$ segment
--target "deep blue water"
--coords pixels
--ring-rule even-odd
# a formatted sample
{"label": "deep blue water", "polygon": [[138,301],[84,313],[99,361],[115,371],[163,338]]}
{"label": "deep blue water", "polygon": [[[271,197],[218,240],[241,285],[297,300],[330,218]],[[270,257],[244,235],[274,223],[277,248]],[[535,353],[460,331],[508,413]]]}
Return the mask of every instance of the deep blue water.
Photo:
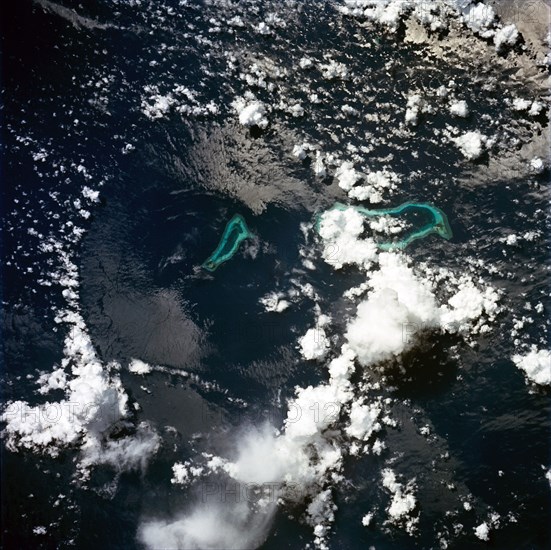
{"label": "deep blue water", "polygon": [[[468,97],[481,132],[491,126],[481,115],[508,120],[497,100],[501,90],[484,91],[475,83],[476,72],[434,59],[379,33],[372,49],[359,48],[373,31],[359,29],[353,20],[341,20],[327,3],[310,3],[270,40],[250,32],[209,34],[212,44],[199,44],[193,37],[211,26],[199,5],[176,9],[181,17],[169,17],[170,3],[144,3],[139,9],[110,2],[65,4],[88,17],[125,28],[88,29],[27,1],[11,5],[2,18],[3,114],[2,255],[18,265],[2,265],[3,399],[41,400],[26,377],[61,361],[64,334],[53,321],[52,307],[62,306],[58,288],[36,285],[37,273],[47,275],[49,254],[39,253],[27,227],[54,234],[69,210],[84,182],[73,170],[61,176],[54,165],[84,164],[92,175],[91,188],[102,179],[101,202],[82,224],[88,231],[77,248],[83,315],[101,360],[127,362],[132,356],[216,382],[232,396],[249,402],[246,410],[215,391],[176,375],[156,372],[146,379],[151,396],[140,389],[144,381],[124,372],[120,375],[130,396],[143,406],[134,418],[177,429],[163,432],[163,445],[145,473],[116,475],[98,466],[86,488],[72,480],[77,452],[68,450],[55,459],[24,452],[2,451],[2,543],[5,548],[137,548],[136,532],[142,517],[173,517],[192,503],[193,494],[170,484],[171,465],[213,445],[231,448],[234,429],[269,419],[279,425],[295,385],[315,384],[325,377],[322,367],[300,361],[295,342],[314,321],[313,303],[306,298],[282,314],[266,314],[258,300],[273,289],[288,289],[295,278],[312,284],[320,296],[322,309],[335,317],[334,346],[342,344],[342,327],[354,308],[340,296],[364,277],[352,268],[336,273],[318,257],[315,272],[301,269],[299,250],[304,241],[299,227],[339,196],[334,181],[316,182],[307,163],[290,160],[284,127],[293,125],[337,152],[344,147],[327,137],[338,106],[347,103],[357,108],[374,99],[390,105],[385,124],[361,119],[341,125],[343,140],[359,146],[367,134],[374,137],[373,159],[395,153],[391,164],[404,180],[391,202],[431,201],[447,213],[455,236],[449,243],[434,236],[413,244],[408,251],[414,261],[462,270],[469,255],[512,275],[482,274],[504,293],[505,312],[474,348],[452,337],[431,337],[409,356],[409,377],[391,376],[399,402],[392,411],[403,427],[385,430],[386,454],[346,460],[346,482],[336,491],[337,517],[330,548],[436,548],[436,533],[460,521],[467,533],[451,540],[451,548],[483,548],[471,532],[490,509],[519,519],[491,532],[493,548],[550,548],[551,494],[541,466],[550,467],[549,392],[529,393],[521,372],[512,363],[511,319],[529,301],[548,300],[546,241],[507,250],[498,240],[510,231],[546,230],[547,196],[545,176],[538,181],[518,177],[483,185],[459,184],[462,167],[457,150],[432,143],[432,131],[450,121],[444,114],[427,117],[413,138],[389,135],[403,115],[393,107],[414,84],[433,90],[453,77]],[[245,87],[235,76],[222,74],[224,49],[232,47],[246,60],[262,55],[274,57],[286,68],[300,55],[326,51],[351,67],[355,76],[340,88],[306,72],[292,97],[305,101],[308,86],[325,99],[305,120],[278,114],[266,132],[233,139],[225,125],[229,110],[212,117],[170,117],[150,122],[139,110],[144,85],[184,85],[200,91],[202,104],[214,99],[226,107]],[[406,480],[416,476],[421,510],[420,535],[412,539],[399,530],[382,528],[386,495],[380,486],[380,471],[389,455],[398,457],[393,466]],[[236,213],[243,215],[256,238],[212,275],[197,268],[215,246],[228,220]],[[300,548],[311,541],[311,529],[295,520],[304,510],[279,510],[265,548]],[[261,212],[222,185],[237,175],[247,181],[262,180],[282,190],[280,197]],[[458,501],[442,484],[455,482],[458,494],[473,494],[475,511],[446,519],[444,513]],[[546,312],[523,331],[534,342],[547,337]],[[360,516],[377,507],[373,529],[361,527]],[[50,153],[46,163],[32,162],[30,152],[42,147]],[[437,438],[430,444],[414,428],[429,424]],[[303,182],[305,190],[289,192],[291,178]],[[45,536],[32,535],[36,525],[49,525]],[[224,127],[223,148],[211,136]],[[253,2],[239,8],[255,18]],[[32,138],[32,146],[23,146],[16,136]],[[523,123],[500,130],[513,135]],[[121,151],[128,142],[136,148],[130,155]],[[59,494],[66,495],[60,505],[52,506]],[[51,190],[60,193],[60,203],[51,198]],[[259,14],[274,7],[259,5]],[[468,121],[456,125],[471,129]]]}

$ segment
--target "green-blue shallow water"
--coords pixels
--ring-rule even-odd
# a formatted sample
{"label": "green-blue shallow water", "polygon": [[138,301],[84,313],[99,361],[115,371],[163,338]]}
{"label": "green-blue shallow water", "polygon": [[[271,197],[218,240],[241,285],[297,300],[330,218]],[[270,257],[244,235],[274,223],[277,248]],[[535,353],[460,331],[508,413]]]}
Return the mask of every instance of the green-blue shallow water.
{"label": "green-blue shallow water", "polygon": [[235,214],[226,226],[222,236],[218,245],[214,251],[201,266],[208,271],[214,271],[223,263],[229,260],[237,251],[241,242],[252,235],[248,228],[244,219],[240,214]]}
{"label": "green-blue shallow water", "polygon": [[[379,209],[369,209],[359,206],[347,205],[337,202],[328,210],[336,210],[343,211],[350,208],[367,217],[375,217],[385,215],[398,216],[409,210],[423,210],[429,212],[432,217],[431,221],[420,228],[412,232],[402,239],[396,242],[388,242],[378,243],[378,247],[382,250],[403,250],[414,241],[418,239],[424,238],[431,234],[435,233],[447,240],[451,239],[453,234],[446,215],[443,211],[436,207],[427,203],[417,203],[409,202],[393,208]],[[316,227],[319,232],[319,226],[322,216],[318,216]]]}

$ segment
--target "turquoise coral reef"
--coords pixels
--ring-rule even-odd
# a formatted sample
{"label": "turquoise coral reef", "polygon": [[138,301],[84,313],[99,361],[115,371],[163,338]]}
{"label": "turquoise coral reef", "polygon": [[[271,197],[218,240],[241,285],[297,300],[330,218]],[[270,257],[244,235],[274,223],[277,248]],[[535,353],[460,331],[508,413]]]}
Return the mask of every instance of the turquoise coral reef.
{"label": "turquoise coral reef", "polygon": [[204,269],[213,272],[223,263],[229,260],[237,251],[242,241],[252,236],[243,217],[237,213],[227,224],[217,247],[202,265]]}
{"label": "turquoise coral reef", "polygon": [[[380,249],[385,251],[394,250],[403,250],[414,241],[435,233],[447,240],[451,239],[453,234],[446,215],[441,209],[427,203],[417,203],[409,202],[393,208],[379,209],[369,209],[359,206],[346,205],[338,202],[333,205],[330,210],[338,210],[342,211],[351,208],[366,217],[376,217],[385,215],[398,216],[409,210],[419,210],[428,212],[431,216],[432,220],[418,229],[413,231],[401,240],[394,242],[385,242],[376,244]],[[319,215],[316,225],[318,230],[321,219]]]}

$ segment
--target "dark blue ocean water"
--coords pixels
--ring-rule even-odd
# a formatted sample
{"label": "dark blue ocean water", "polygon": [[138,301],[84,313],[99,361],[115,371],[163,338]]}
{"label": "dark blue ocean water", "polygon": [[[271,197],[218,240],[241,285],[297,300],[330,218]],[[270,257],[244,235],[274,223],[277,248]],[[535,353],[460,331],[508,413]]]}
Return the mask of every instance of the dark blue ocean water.
{"label": "dark blue ocean water", "polygon": [[[144,381],[124,371],[120,375],[131,399],[142,406],[133,419],[150,421],[163,434],[163,445],[145,473],[115,473],[99,466],[85,487],[73,478],[77,451],[67,450],[54,459],[25,452],[2,451],[2,545],[6,548],[139,548],[135,533],[144,517],[174,517],[192,503],[194,494],[170,484],[171,465],[213,445],[230,450],[240,427],[270,420],[279,426],[295,385],[316,384],[326,377],[322,367],[301,361],[295,342],[314,322],[313,301],[304,299],[282,314],[266,314],[258,299],[276,289],[287,290],[295,279],[313,284],[323,309],[335,317],[334,347],[342,344],[342,329],[354,307],[340,298],[345,290],[364,280],[353,268],[337,273],[318,258],[315,272],[301,268],[299,249],[305,242],[299,227],[340,196],[334,181],[316,181],[308,164],[291,159],[290,126],[324,144],[325,151],[342,151],[345,143],[361,146],[370,136],[374,163],[392,154],[391,166],[403,179],[391,202],[431,201],[447,212],[455,236],[449,243],[433,236],[410,247],[412,260],[462,271],[468,257],[481,260],[481,275],[502,292],[505,309],[492,329],[471,347],[459,339],[432,336],[407,357],[408,377],[391,376],[401,429],[385,431],[386,454],[345,460],[346,483],[336,489],[337,516],[329,547],[393,549],[437,547],[440,531],[453,548],[483,548],[471,532],[491,510],[518,518],[491,533],[493,548],[550,548],[551,491],[541,466],[550,467],[549,393],[542,390],[530,393],[521,372],[509,360],[515,349],[510,333],[513,316],[521,316],[525,302],[547,299],[548,246],[543,238],[529,245],[506,249],[499,239],[510,232],[547,231],[547,180],[513,175],[480,185],[458,181],[464,169],[458,150],[434,142],[433,133],[450,121],[445,113],[427,117],[413,137],[393,134],[404,114],[397,109],[412,86],[433,90],[452,79],[469,99],[479,130],[491,132],[497,119],[502,137],[522,135],[524,122],[503,111],[500,95],[524,85],[510,82],[498,67],[485,67],[503,85],[489,91],[479,87],[477,69],[428,57],[420,50],[339,17],[328,2],[284,8],[293,16],[273,37],[264,38],[249,30],[210,32],[209,11],[221,19],[229,14],[213,5],[144,2],[137,7],[120,3],[65,3],[66,11],[56,12],[24,0],[2,10],[2,183],[3,399],[41,400],[29,378],[61,361],[64,333],[55,323],[52,309],[63,305],[58,288],[38,285],[56,259],[40,252],[28,226],[44,234],[57,234],[84,182],[101,192],[101,202],[80,225],[88,230],[75,251],[80,271],[82,313],[101,360],[127,362],[132,356],[173,369],[171,374],[156,371]],[[232,127],[231,101],[246,88],[237,75],[226,72],[225,51],[239,52],[241,66],[266,55],[288,69],[303,55],[329,54],[352,69],[354,77],[338,87],[310,72],[296,77],[301,85],[277,84],[288,97],[306,102],[306,89],[324,98],[303,120],[276,113],[265,133]],[[407,480],[416,476],[421,517],[417,538],[383,526],[388,495],[381,489],[380,472],[389,456],[397,457],[393,467]],[[178,83],[196,90],[203,104],[213,100],[222,106],[220,115],[205,117],[171,115],[153,122],[140,112],[144,87],[153,83],[167,91]],[[236,213],[243,215],[256,238],[212,275],[198,269],[216,245],[228,220]],[[264,548],[299,548],[312,541],[311,530],[297,520],[303,509],[280,509]],[[343,102],[361,109],[372,100],[384,106],[385,119],[340,121],[336,117]],[[256,21],[280,6],[246,1],[227,9]],[[539,343],[547,338],[547,314],[532,314],[536,321],[524,328],[523,338]],[[216,384],[250,405],[245,409],[216,390],[177,374],[184,371]],[[257,195],[237,196],[231,182],[239,180],[264,184]],[[458,505],[456,495],[472,495],[474,512],[445,513]],[[362,514],[377,509],[372,529],[360,526]],[[428,423],[436,437],[429,442],[418,435],[417,428]],[[465,525],[465,534],[454,537],[446,533],[456,522]],[[84,165],[93,177],[85,182],[71,165]],[[45,162],[32,160],[32,154],[43,148],[49,154]],[[32,534],[36,525],[48,526],[46,536]],[[257,88],[258,98],[268,100],[267,91]],[[136,148],[127,155],[122,150],[128,142]],[[472,130],[472,119],[456,125]],[[91,20],[114,27],[90,27]],[[341,131],[336,143],[328,134]],[[270,186],[279,192],[271,202]],[[74,19],[75,11],[90,20]]]}

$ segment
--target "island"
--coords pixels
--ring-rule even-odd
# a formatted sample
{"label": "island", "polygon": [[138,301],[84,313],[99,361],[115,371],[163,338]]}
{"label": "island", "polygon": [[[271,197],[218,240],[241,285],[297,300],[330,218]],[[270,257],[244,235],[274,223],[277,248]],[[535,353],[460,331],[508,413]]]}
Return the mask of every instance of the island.
{"label": "island", "polygon": [[[446,215],[442,210],[428,203],[419,203],[409,202],[393,208],[379,209],[370,209],[360,206],[347,205],[337,202],[328,210],[337,210],[341,211],[351,208],[366,217],[374,217],[386,215],[395,216],[399,216],[409,210],[422,210],[428,212],[431,217],[431,221],[420,228],[410,233],[405,237],[395,242],[390,242],[376,243],[380,249],[385,251],[396,250],[403,250],[415,240],[427,237],[429,235],[434,233],[447,240],[451,239],[453,234]],[[322,217],[318,215],[316,226],[319,232],[319,225]]]}
{"label": "island", "polygon": [[212,272],[216,270],[221,264],[231,259],[238,249],[242,241],[252,236],[243,217],[237,213],[227,224],[217,247],[202,265],[201,267]]}

